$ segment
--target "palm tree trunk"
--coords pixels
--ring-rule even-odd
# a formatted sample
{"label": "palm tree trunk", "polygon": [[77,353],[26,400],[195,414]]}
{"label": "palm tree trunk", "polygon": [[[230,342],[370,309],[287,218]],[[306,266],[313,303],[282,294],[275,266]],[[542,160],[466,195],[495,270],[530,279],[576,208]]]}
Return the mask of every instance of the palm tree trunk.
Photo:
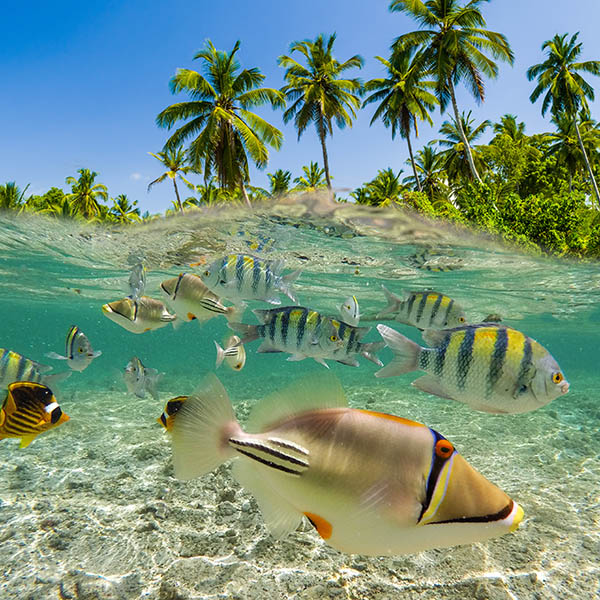
{"label": "palm tree trunk", "polygon": [[598,208],[600,208],[600,195],[595,177],[584,146],[577,121],[577,116],[575,115],[574,119],[574,123],[579,143],[589,174],[592,184],[593,189],[596,197],[596,203]]}
{"label": "palm tree trunk", "polygon": [[177,200],[177,204],[180,212],[183,213],[183,207],[180,198],[175,178],[172,179],[173,183]]}
{"label": "palm tree trunk", "polygon": [[465,152],[470,169],[473,176],[476,181],[481,184],[482,181],[476,169],[474,162],[470,145],[466,137],[462,124],[456,100],[454,87],[450,78],[448,81],[448,87],[450,94],[455,117],[456,125],[463,142],[465,148]]}
{"label": "palm tree trunk", "polygon": [[243,181],[240,181],[240,186],[244,200],[248,208],[252,208],[252,206],[249,198]]}
{"label": "palm tree trunk", "polygon": [[420,181],[418,177],[411,144],[410,139],[410,135],[407,133],[406,137],[409,153],[409,155],[414,175],[417,186],[419,192],[422,192],[422,189]]}
{"label": "palm tree trunk", "polygon": [[319,136],[322,148],[323,157],[323,161],[327,185],[330,197],[332,188],[329,170],[328,156],[326,148],[325,139],[325,127],[324,127],[322,114],[319,115],[318,128]]}

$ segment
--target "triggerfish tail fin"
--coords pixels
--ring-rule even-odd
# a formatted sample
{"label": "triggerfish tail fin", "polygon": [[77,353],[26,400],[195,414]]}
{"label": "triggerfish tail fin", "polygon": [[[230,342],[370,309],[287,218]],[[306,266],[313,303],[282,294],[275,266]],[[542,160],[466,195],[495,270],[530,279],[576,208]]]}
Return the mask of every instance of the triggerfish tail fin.
{"label": "triggerfish tail fin", "polygon": [[179,410],[173,424],[173,459],[175,474],[178,479],[188,480],[208,473],[236,454],[235,450],[229,446],[228,440],[233,435],[241,435],[242,431],[235,417],[232,406],[226,391],[214,373],[205,377],[196,393],[188,397]]}
{"label": "triggerfish tail fin", "polygon": [[377,315],[378,318],[395,313],[399,310],[402,299],[388,290],[383,284],[382,287],[388,303],[386,307],[381,311]]}
{"label": "triggerfish tail fin", "polygon": [[293,289],[292,284],[297,280],[300,275],[302,271],[299,269],[282,277],[280,287],[280,291],[291,299],[295,303],[297,302],[297,298]]}
{"label": "triggerfish tail fin", "polygon": [[382,369],[375,373],[375,377],[389,377],[411,372],[417,370],[420,353],[422,349],[419,345],[404,336],[393,329],[381,324],[376,327],[387,345],[391,348],[395,356],[393,360]]}
{"label": "triggerfish tail fin", "polygon": [[241,340],[240,344],[244,344],[255,340],[259,338],[260,336],[258,332],[258,326],[254,325],[250,325],[242,323],[236,322],[229,322],[228,324],[230,328],[241,336]]}
{"label": "triggerfish tail fin", "polygon": [[385,347],[385,342],[373,342],[371,343],[367,343],[362,345],[361,350],[361,355],[372,362],[379,366],[383,366],[383,364],[376,354],[379,351]]}

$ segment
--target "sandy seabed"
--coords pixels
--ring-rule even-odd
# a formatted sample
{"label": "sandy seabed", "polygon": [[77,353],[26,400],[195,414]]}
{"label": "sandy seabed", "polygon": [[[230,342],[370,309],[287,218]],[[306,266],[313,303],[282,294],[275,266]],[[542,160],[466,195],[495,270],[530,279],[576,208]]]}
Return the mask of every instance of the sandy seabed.
{"label": "sandy seabed", "polygon": [[[360,386],[346,387],[352,405],[389,412],[424,422],[448,437],[469,462],[519,502],[525,508],[525,519],[517,532],[488,542],[394,558],[371,558],[342,554],[327,546],[307,523],[281,542],[269,536],[253,498],[233,480],[227,465],[198,480],[182,483],[173,478],[169,438],[154,420],[163,409],[154,400],[131,398],[118,389],[92,393],[66,392],[60,403],[72,421],[40,437],[27,450],[19,450],[16,439],[0,442],[0,563],[3,569],[2,600],[68,600],[322,599],[327,598],[361,600],[411,599],[543,600],[600,597],[600,409],[592,397],[577,391],[532,414],[503,417],[477,413],[453,402],[429,398],[411,389]],[[243,420],[253,399],[241,398],[235,408]]]}

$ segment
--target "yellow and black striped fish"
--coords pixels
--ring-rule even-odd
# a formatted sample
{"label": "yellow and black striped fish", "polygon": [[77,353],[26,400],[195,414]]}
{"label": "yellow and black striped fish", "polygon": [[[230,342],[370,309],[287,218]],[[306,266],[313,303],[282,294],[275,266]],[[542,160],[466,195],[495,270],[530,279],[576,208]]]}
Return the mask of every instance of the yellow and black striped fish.
{"label": "yellow and black striped fish", "polygon": [[419,370],[426,371],[426,375],[413,382],[416,387],[428,393],[462,402],[477,410],[495,413],[521,413],[537,409],[569,391],[569,386],[557,362],[547,350],[537,342],[517,330],[494,323],[483,323],[439,331],[429,330],[423,334],[424,341],[433,347],[424,348],[392,329],[384,325],[378,325],[378,330],[395,355],[393,361],[376,373],[376,377],[388,377]]}
{"label": "yellow and black striped fish", "polygon": [[459,326],[466,323],[465,313],[461,306],[451,298],[443,294],[431,290],[409,292],[405,298],[400,298],[382,286],[388,302],[387,306],[377,314],[377,318],[393,315],[393,320],[422,329],[445,329]]}
{"label": "yellow and black striped fish", "polygon": [[52,367],[38,363],[23,356],[16,352],[4,348],[0,348],[0,389],[6,389],[10,383],[21,381],[28,381],[38,383],[43,383],[56,382],[69,376],[69,372],[50,375],[43,374],[52,369]]}
{"label": "yellow and black striped fish", "polygon": [[27,447],[39,434],[56,427],[69,420],[68,416],[62,412],[52,392],[47,386],[33,382],[18,382],[9,384],[7,395],[0,411],[0,439],[9,438],[21,438],[20,448]]}
{"label": "yellow and black striped fish", "polygon": [[157,420],[157,422],[163,426],[168,432],[172,431],[175,416],[182,406],[184,402],[188,399],[188,396],[178,396],[168,401],[166,404],[163,412]]}

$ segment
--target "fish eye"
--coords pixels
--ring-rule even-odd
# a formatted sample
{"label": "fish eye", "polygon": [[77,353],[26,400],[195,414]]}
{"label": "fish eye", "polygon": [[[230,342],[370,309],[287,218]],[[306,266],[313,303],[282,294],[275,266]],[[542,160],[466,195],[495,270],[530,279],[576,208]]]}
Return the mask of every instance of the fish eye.
{"label": "fish eye", "polygon": [[552,376],[552,381],[556,384],[558,384],[562,382],[564,378],[561,372],[555,372]]}
{"label": "fish eye", "polygon": [[460,323],[465,323],[466,321],[465,317],[461,317],[463,316],[459,317],[459,319],[458,319]]}
{"label": "fish eye", "polygon": [[80,347],[79,349],[78,347],[78,351],[79,353],[83,353],[83,348]]}
{"label": "fish eye", "polygon": [[454,451],[454,447],[451,442],[445,439],[441,439],[437,441],[435,447],[435,451],[436,455],[440,458],[447,458],[451,456]]}
{"label": "fish eye", "polygon": [[333,342],[339,341],[338,340],[339,338],[334,334],[332,335],[331,335],[329,339]]}
{"label": "fish eye", "polygon": [[207,277],[211,276],[210,275],[210,271],[209,270],[205,270],[204,272],[204,276]]}

